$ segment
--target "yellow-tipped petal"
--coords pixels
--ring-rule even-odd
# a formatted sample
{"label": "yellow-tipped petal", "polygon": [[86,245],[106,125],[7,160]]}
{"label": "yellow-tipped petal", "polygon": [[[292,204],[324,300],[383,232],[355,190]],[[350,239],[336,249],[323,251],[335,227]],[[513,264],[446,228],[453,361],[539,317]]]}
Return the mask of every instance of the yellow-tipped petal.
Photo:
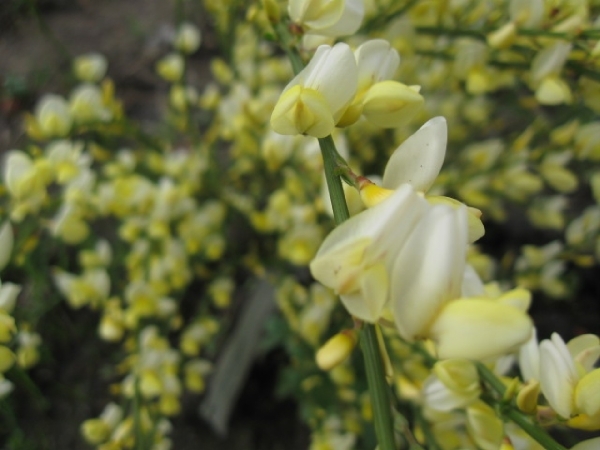
{"label": "yellow-tipped petal", "polygon": [[360,189],[360,196],[365,206],[368,208],[372,207],[380,203],[386,199],[393,194],[393,190],[380,187],[373,183],[367,181]]}
{"label": "yellow-tipped petal", "polygon": [[516,26],[514,22],[509,22],[487,35],[487,41],[490,47],[497,48],[506,48],[510,46],[515,39],[516,35]]}
{"label": "yellow-tipped petal", "polygon": [[562,79],[556,76],[549,76],[544,78],[542,82],[535,92],[535,96],[539,103],[545,105],[551,105],[568,104],[572,103],[572,94],[569,85]]}
{"label": "yellow-tipped petal", "polygon": [[376,84],[371,87],[365,96],[363,104],[363,114],[367,120],[377,126],[387,128],[395,128],[406,124],[415,117],[422,107],[425,99],[413,88],[398,82],[388,80]]}
{"label": "yellow-tipped petal", "polygon": [[271,117],[271,126],[275,132],[286,135],[305,134],[319,138],[325,137],[331,133],[334,127],[334,122],[332,114],[322,94],[314,89],[304,88],[300,85],[296,85],[287,91],[283,93],[275,107]]}
{"label": "yellow-tipped petal", "polygon": [[[583,430],[591,431],[595,431],[600,429],[600,414],[593,416],[589,416],[585,414],[580,414],[571,418],[566,422],[569,427],[578,429]],[[592,450],[597,450],[598,447],[590,447],[594,449]]]}
{"label": "yellow-tipped petal", "polygon": [[502,442],[504,435],[504,429],[502,420],[498,418],[494,410],[480,401],[467,409],[467,429],[470,435],[478,446],[484,450],[498,450]]}
{"label": "yellow-tipped petal", "polygon": [[575,389],[575,404],[577,409],[589,416],[593,416],[600,415],[600,368],[592,371],[587,374],[580,380]]}
{"label": "yellow-tipped petal", "polygon": [[[468,233],[468,239],[469,243],[473,243],[482,237],[485,233],[485,228],[480,218],[482,214],[479,209],[471,207],[467,207]],[[452,198],[443,196],[427,196],[426,199],[431,205],[446,204],[456,209],[465,206],[462,202]]]}
{"label": "yellow-tipped petal", "polygon": [[451,359],[437,362],[433,368],[433,372],[448,389],[460,395],[471,397],[472,400],[478,397],[480,392],[479,376],[475,366],[471,361],[464,359]]}
{"label": "yellow-tipped petal", "polygon": [[[462,358],[483,360],[500,356],[512,352],[528,340],[532,332],[532,323],[528,316],[518,309],[506,304],[487,299],[468,298],[453,301],[445,305],[431,327],[430,334],[438,345],[438,354],[441,359],[454,358]],[[488,338],[493,335],[493,339]]]}
{"label": "yellow-tipped petal", "polygon": [[445,118],[440,116],[432,119],[427,122],[416,132],[407,139],[394,151],[387,164],[384,172],[382,186],[393,190],[403,183],[409,183],[418,191],[425,192],[432,186],[441,169],[445,157],[447,141],[447,124]]}
{"label": "yellow-tipped petal", "polygon": [[538,400],[540,392],[540,385],[538,381],[534,380],[523,387],[518,393],[516,402],[519,409],[527,414],[534,414],[537,409]]}
{"label": "yellow-tipped petal", "polygon": [[586,440],[581,442],[577,444],[573,447],[572,446],[570,450],[596,450],[600,448],[600,437],[596,437],[596,438]]}

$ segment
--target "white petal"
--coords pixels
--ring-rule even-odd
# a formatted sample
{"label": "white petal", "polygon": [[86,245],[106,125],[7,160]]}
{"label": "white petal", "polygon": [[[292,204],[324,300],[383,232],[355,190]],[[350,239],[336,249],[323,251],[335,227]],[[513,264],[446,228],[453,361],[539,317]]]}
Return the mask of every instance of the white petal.
{"label": "white petal", "polygon": [[412,339],[423,335],[443,304],[459,295],[464,271],[466,254],[466,209],[457,210],[445,205],[435,205],[421,220],[394,262],[391,280],[391,305],[399,332],[405,339]]}
{"label": "white petal", "polygon": [[334,116],[335,122],[340,117],[346,107],[354,97],[357,88],[358,72],[355,58],[353,52],[347,44],[339,43],[332,47],[326,46],[320,46],[317,50],[310,63],[304,70],[306,72],[304,85],[320,92],[326,99]]}
{"label": "white petal", "polygon": [[[423,207],[425,200],[416,195],[410,185],[403,185],[392,194],[388,199],[372,208],[366,210],[347,220],[333,230],[324,241],[319,249],[315,258],[316,259],[345,245],[349,242],[354,241],[358,238],[365,237],[374,238],[380,234],[387,227],[391,227],[395,225],[403,225],[402,220],[395,224],[392,219],[396,218],[400,219],[404,216],[405,212],[412,208]],[[399,231],[395,229],[395,234]]]}
{"label": "white petal", "polygon": [[578,380],[574,363],[570,355],[566,346],[560,337],[555,332],[550,340],[544,340],[540,345],[540,383],[542,392],[553,409],[564,418],[569,418],[572,412],[574,399],[573,394],[574,389]]}
{"label": "white petal", "polygon": [[581,442],[577,444],[573,447],[572,446],[570,450],[598,450],[600,447],[600,437],[596,437],[596,438],[589,439]]}
{"label": "white petal", "polygon": [[388,297],[389,289],[389,282],[387,272],[383,264],[380,263],[375,265],[358,275],[359,281],[360,291],[346,295],[340,296],[342,302],[350,314],[362,320],[372,323],[376,322],[380,318]]}
{"label": "white petal", "polygon": [[393,48],[387,40],[379,39],[374,39],[364,43],[356,50],[355,55],[357,61],[358,71],[358,87],[359,91],[369,87],[377,82],[391,79],[398,67],[400,62],[400,57],[397,51]]}
{"label": "white petal", "polygon": [[427,122],[423,126],[396,149],[388,162],[383,175],[383,188],[394,189],[402,183],[411,183],[417,191],[426,192],[435,180],[442,166],[445,156],[447,140],[447,124],[444,117],[436,117]]}
{"label": "white petal", "polygon": [[539,361],[539,347],[537,339],[537,330],[534,328],[532,335],[528,341],[519,349],[519,365],[522,377],[524,381],[536,380],[540,380]]}
{"label": "white petal", "polygon": [[447,388],[436,376],[430,375],[425,381],[422,390],[425,404],[427,407],[437,411],[442,411],[447,412],[457,408],[462,408],[473,402],[473,398],[468,396],[461,396]]}
{"label": "white petal", "polygon": [[530,71],[532,78],[536,83],[548,75],[557,74],[562,68],[572,48],[572,43],[560,42],[548,47],[547,47],[542,50],[534,57]]}
{"label": "white petal", "polygon": [[481,279],[473,267],[469,264],[467,264],[464,271],[461,292],[461,297],[467,297],[484,296],[485,292],[484,285]]}
{"label": "white petal", "polygon": [[569,351],[574,360],[581,364],[585,371],[588,372],[593,368],[600,355],[600,339],[598,336],[591,334],[585,334],[576,337],[570,340],[567,345]]}
{"label": "white petal", "polygon": [[306,31],[309,33],[313,32],[317,34],[328,36],[342,36],[351,35],[355,33],[361,25],[364,15],[364,7],[363,0],[345,0],[343,12],[337,21],[332,25],[324,28]]}

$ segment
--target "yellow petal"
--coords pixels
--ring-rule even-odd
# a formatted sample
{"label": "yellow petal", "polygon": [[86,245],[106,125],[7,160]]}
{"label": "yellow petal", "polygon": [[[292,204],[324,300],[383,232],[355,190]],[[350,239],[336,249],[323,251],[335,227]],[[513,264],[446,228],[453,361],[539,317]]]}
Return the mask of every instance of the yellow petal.
{"label": "yellow petal", "polygon": [[363,114],[367,120],[377,126],[387,128],[395,128],[407,124],[422,108],[424,101],[423,97],[414,89],[399,82],[387,80],[376,84],[371,87],[365,96],[363,107]]}
{"label": "yellow petal", "polygon": [[315,90],[296,85],[282,94],[275,107],[271,117],[271,126],[275,132],[286,135],[305,134],[319,138],[325,137],[331,133],[334,127],[333,117],[325,99],[321,93]]}
{"label": "yellow petal", "polygon": [[509,305],[487,299],[469,298],[454,301],[447,304],[435,320],[430,330],[430,334],[438,345],[438,354],[441,359],[452,358],[462,358],[482,360],[500,356],[512,352],[529,339],[533,329],[531,321],[527,315],[518,309]]}
{"label": "yellow petal", "polygon": [[575,404],[577,409],[589,416],[600,415],[600,368],[592,371],[583,377],[577,384],[575,390]]}

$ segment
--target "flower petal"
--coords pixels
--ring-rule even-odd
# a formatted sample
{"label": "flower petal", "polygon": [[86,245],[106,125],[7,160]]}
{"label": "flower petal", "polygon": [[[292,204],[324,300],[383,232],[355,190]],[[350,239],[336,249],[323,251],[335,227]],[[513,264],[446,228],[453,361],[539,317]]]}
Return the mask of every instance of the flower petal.
{"label": "flower petal", "polygon": [[465,266],[466,240],[466,209],[457,210],[445,205],[438,205],[432,207],[416,226],[408,241],[402,248],[395,260],[392,270],[391,304],[396,324],[401,335],[407,339],[414,339],[423,335],[443,304],[459,295]]}
{"label": "flower petal", "polygon": [[438,343],[438,355],[441,359],[458,358],[485,360],[498,357],[504,354],[512,352],[529,339],[532,332],[532,324],[530,318],[520,310],[509,305],[488,299],[476,298],[469,298],[453,301],[445,305],[431,327],[430,335]]}
{"label": "flower petal", "polygon": [[540,383],[543,393],[551,407],[560,415],[565,418],[569,418],[573,410],[574,402],[573,391],[578,380],[578,378],[573,360],[560,336],[554,333],[551,340],[545,340],[540,343]]}
{"label": "flower petal", "polygon": [[402,183],[410,183],[418,191],[426,192],[431,186],[438,175],[444,160],[447,141],[447,124],[444,117],[435,117],[426,123],[395,150],[387,164],[384,173],[382,186],[389,189],[395,189]]}
{"label": "flower petal", "polygon": [[589,416],[595,416],[600,414],[600,367],[590,372],[581,379],[577,385],[575,391],[575,404],[578,410]]}

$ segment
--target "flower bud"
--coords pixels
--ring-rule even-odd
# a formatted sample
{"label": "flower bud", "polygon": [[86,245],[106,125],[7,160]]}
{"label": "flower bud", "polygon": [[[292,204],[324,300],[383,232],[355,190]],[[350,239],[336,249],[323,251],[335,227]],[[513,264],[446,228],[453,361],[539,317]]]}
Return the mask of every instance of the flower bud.
{"label": "flower bud", "polygon": [[304,27],[307,33],[311,33],[328,36],[341,36],[354,34],[360,26],[364,15],[364,7],[363,0],[290,0],[288,7],[288,11],[291,19],[296,23]]}
{"label": "flower bud", "polygon": [[40,131],[47,137],[62,137],[68,134],[72,125],[72,118],[66,100],[58,95],[49,94],[42,97],[38,103],[35,110],[35,115]]}
{"label": "flower bud", "polygon": [[508,47],[512,44],[516,37],[516,26],[514,22],[509,22],[504,25],[498,29],[487,35],[487,41],[490,47],[502,49]]}
{"label": "flower bud", "polygon": [[0,343],[8,343],[12,338],[17,330],[14,318],[5,312],[0,310]]}
{"label": "flower bud", "polygon": [[156,65],[156,69],[159,75],[160,76],[167,81],[172,82],[177,82],[182,78],[184,70],[185,64],[184,58],[178,54],[172,53],[159,60]]}
{"label": "flower bud", "polygon": [[572,94],[569,86],[563,79],[556,76],[546,76],[543,80],[535,92],[535,96],[539,103],[543,105],[551,105],[568,104],[572,103]]}
{"label": "flower bud", "polygon": [[11,283],[2,283],[0,290],[0,309],[5,311],[9,313],[13,311],[16,301],[16,299],[21,290],[21,286]]}
{"label": "flower bud", "polygon": [[11,351],[8,347],[0,345],[0,374],[4,373],[12,367],[15,362],[16,358],[15,354]]}
{"label": "flower bud", "polygon": [[101,419],[90,419],[83,422],[80,429],[81,433],[86,441],[90,444],[97,445],[102,443],[107,440],[110,434],[110,429],[107,423]]}
{"label": "flower bud", "polygon": [[270,22],[273,24],[279,23],[281,17],[281,13],[280,8],[276,0],[262,0],[261,2],[264,10]]}
{"label": "flower bud", "polygon": [[77,78],[82,81],[91,82],[98,82],[105,76],[108,64],[106,58],[102,55],[98,53],[88,53],[77,57],[73,62],[73,69]]}
{"label": "flower bud", "polygon": [[201,41],[201,34],[199,29],[194,25],[187,22],[183,22],[180,26],[177,32],[174,43],[175,48],[185,54],[191,54],[195,52],[199,48]]}
{"label": "flower bud", "polygon": [[464,359],[451,359],[437,362],[433,368],[433,372],[447,388],[459,395],[469,397],[473,400],[479,396],[480,392],[479,376],[476,367],[471,361]]}
{"label": "flower bud", "polygon": [[316,353],[316,362],[318,367],[322,370],[330,370],[340,364],[348,358],[357,343],[357,338],[356,331],[352,330],[346,330],[335,335],[326,342]]}
{"label": "flower bud", "polygon": [[574,395],[576,408],[589,416],[595,416],[600,415],[600,367],[588,373],[577,383]]}
{"label": "flower bud", "polygon": [[504,432],[502,420],[498,418],[494,410],[483,402],[479,401],[474,405],[468,408],[466,416],[467,420],[467,429],[470,435],[478,446],[483,449],[498,449],[502,442],[504,436]]}
{"label": "flower bud", "polygon": [[10,260],[11,255],[13,246],[13,242],[14,238],[10,221],[6,220],[0,229],[0,271],[7,265]]}
{"label": "flower bud", "polygon": [[520,410],[527,414],[533,414],[537,411],[538,400],[540,392],[540,383],[536,380],[532,380],[521,389],[517,395],[516,404]]}

